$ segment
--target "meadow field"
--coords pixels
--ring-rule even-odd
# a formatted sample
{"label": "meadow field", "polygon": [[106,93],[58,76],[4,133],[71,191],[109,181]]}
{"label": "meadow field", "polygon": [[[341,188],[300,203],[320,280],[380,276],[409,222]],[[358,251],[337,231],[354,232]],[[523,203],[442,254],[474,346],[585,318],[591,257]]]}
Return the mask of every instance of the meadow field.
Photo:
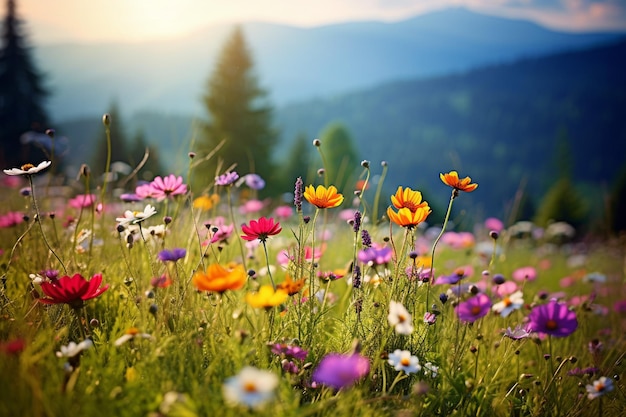
{"label": "meadow field", "polygon": [[[182,176],[174,174],[135,184],[133,176],[102,186],[85,166],[76,178],[61,187],[54,179],[54,161],[32,161],[33,165],[6,168],[2,181],[0,219],[0,415],[7,416],[327,416],[620,416],[626,408],[625,376],[626,272],[624,237],[597,238],[577,235],[571,226],[558,221],[543,229],[527,221],[510,224],[494,218],[476,220],[471,230],[455,230],[454,202],[480,190],[481,179],[441,166],[441,187],[450,190],[450,200],[436,203],[447,210],[443,224],[430,224],[431,208],[409,177],[404,184],[370,184],[371,170],[384,176],[389,166],[363,160],[358,189],[343,193],[320,177],[314,185],[295,177],[287,199],[257,199],[265,180],[251,173],[231,171],[220,174],[205,193],[193,194]],[[393,191],[391,198],[381,197],[383,185]]]}

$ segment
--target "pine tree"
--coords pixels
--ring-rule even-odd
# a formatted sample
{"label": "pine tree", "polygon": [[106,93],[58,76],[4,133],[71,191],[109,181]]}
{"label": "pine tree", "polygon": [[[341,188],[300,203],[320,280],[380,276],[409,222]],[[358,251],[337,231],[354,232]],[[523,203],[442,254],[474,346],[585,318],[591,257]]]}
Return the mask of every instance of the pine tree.
{"label": "pine tree", "polygon": [[312,141],[307,138],[306,134],[300,132],[296,137],[289,149],[285,160],[281,165],[280,174],[280,181],[282,190],[288,191],[293,185],[298,177],[302,177],[305,182],[308,182],[307,178],[311,176],[313,168],[311,164],[313,146]]}
{"label": "pine tree", "polygon": [[335,122],[328,125],[324,130],[320,137],[322,150],[325,156],[327,166],[325,166],[327,176],[329,183],[336,186],[339,190],[348,191],[353,191],[343,189],[347,186],[353,187],[356,181],[356,172],[360,167],[360,160],[352,138],[348,130],[342,123]]}
{"label": "pine tree", "polygon": [[50,157],[40,150],[32,146],[23,146],[20,141],[20,136],[29,131],[44,132],[48,123],[48,117],[42,104],[48,93],[43,84],[43,78],[36,68],[32,60],[25,36],[21,30],[21,23],[16,14],[15,0],[7,0],[7,13],[3,23],[2,42],[2,47],[0,51],[0,165],[4,167],[17,166],[27,162],[34,163],[45,157]]}
{"label": "pine tree", "polygon": [[[223,141],[222,146],[213,157],[201,163],[194,169],[195,177],[193,183],[200,190],[210,184],[214,177],[222,173],[229,167],[236,163],[235,170],[241,175],[256,173],[267,180],[273,175],[272,151],[277,141],[277,133],[272,127],[272,108],[268,103],[266,92],[260,88],[254,72],[253,60],[246,44],[241,28],[236,27],[224,46],[215,68],[208,82],[208,91],[202,100],[209,114],[210,121],[204,126],[204,136],[196,149],[197,161],[209,154]],[[272,182],[266,181],[271,188]]]}

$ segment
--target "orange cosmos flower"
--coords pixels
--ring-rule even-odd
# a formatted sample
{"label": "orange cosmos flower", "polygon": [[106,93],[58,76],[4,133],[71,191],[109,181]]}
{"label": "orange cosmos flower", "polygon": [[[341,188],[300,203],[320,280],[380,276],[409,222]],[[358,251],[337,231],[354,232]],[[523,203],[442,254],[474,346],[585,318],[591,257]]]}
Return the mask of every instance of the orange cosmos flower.
{"label": "orange cosmos flower", "polygon": [[293,281],[292,278],[288,275],[285,276],[285,281],[277,285],[276,289],[280,289],[285,291],[291,296],[297,294],[303,287],[305,283],[305,278],[299,279],[301,280]]}
{"label": "orange cosmos flower", "polygon": [[412,228],[423,222],[431,212],[430,206],[426,205],[426,206],[417,208],[417,210],[413,212],[408,208],[404,207],[399,209],[397,213],[389,206],[387,210],[387,215],[391,221],[402,227]]}
{"label": "orange cosmos flower", "polygon": [[205,272],[199,271],[193,275],[193,283],[199,291],[211,291],[221,293],[225,292],[227,290],[236,290],[242,288],[246,281],[247,276],[242,265],[236,265],[231,269],[227,269],[218,264],[214,264],[209,266]]}
{"label": "orange cosmos flower", "polygon": [[307,201],[319,208],[333,208],[341,205],[344,199],[343,195],[338,192],[336,187],[331,185],[327,189],[323,185],[319,185],[315,189],[313,185],[309,185],[304,192],[304,196]]}
{"label": "orange cosmos flower", "polygon": [[268,309],[284,302],[288,297],[288,293],[282,289],[276,289],[275,291],[271,285],[264,285],[259,288],[258,292],[246,294],[245,301],[251,306],[255,308],[264,308]]}
{"label": "orange cosmos flower", "polygon": [[391,196],[391,201],[395,208],[399,209],[404,208],[408,208],[411,212],[415,212],[419,208],[428,207],[428,203],[426,201],[422,201],[422,196],[421,192],[412,190],[412,189],[407,187],[404,191],[402,186],[399,186],[395,194],[396,195]]}
{"label": "orange cosmos flower", "polygon": [[440,173],[440,178],[443,182],[445,184],[457,190],[468,192],[472,192],[478,187],[478,183],[471,183],[471,178],[468,176],[460,180],[457,171],[451,171],[448,173]]}

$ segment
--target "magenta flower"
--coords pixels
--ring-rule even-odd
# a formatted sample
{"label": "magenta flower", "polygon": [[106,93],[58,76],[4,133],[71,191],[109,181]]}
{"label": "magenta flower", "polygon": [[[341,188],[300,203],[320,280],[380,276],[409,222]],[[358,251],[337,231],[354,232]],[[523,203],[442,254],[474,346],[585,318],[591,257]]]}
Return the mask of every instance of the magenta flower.
{"label": "magenta flower", "polygon": [[0,216],[0,228],[6,228],[13,227],[24,222],[24,213],[20,212],[9,212],[4,215]]}
{"label": "magenta flower", "polygon": [[564,337],[569,335],[577,329],[578,323],[575,312],[569,310],[565,304],[558,303],[555,299],[546,304],[534,307],[528,317],[529,321],[527,327],[530,330],[537,333],[551,335],[557,337]]}
{"label": "magenta flower", "polygon": [[175,175],[171,174],[164,178],[157,176],[150,184],[153,191],[153,197],[160,201],[172,196],[185,194],[187,191],[187,185],[184,184],[181,176],[176,177]]}
{"label": "magenta flower", "polygon": [[275,216],[279,218],[280,219],[286,219],[290,218],[293,214],[293,208],[290,206],[285,205],[281,205],[281,206],[276,207],[274,211]]}
{"label": "magenta flower", "polygon": [[279,234],[282,230],[278,222],[274,223],[274,219],[262,217],[257,220],[259,221],[253,220],[250,221],[249,225],[243,224],[242,229],[244,235],[240,236],[247,241],[253,241],[257,239],[262,242],[266,241],[268,237]]}
{"label": "magenta flower", "polygon": [[102,274],[95,274],[89,281],[85,280],[80,274],[76,274],[72,277],[64,276],[57,280],[52,282],[41,282],[41,288],[46,297],[37,299],[41,302],[47,304],[59,304],[63,303],[68,304],[74,308],[78,308],[82,307],[84,301],[97,297],[106,291],[110,285],[101,286],[102,280]]}
{"label": "magenta flower", "polygon": [[490,299],[487,295],[480,293],[461,303],[454,309],[460,321],[472,323],[478,319],[483,317],[490,311],[492,304]]}
{"label": "magenta flower", "polygon": [[94,203],[97,197],[93,194],[79,194],[73,198],[68,201],[69,206],[78,209],[91,207]]}
{"label": "magenta flower", "polygon": [[517,281],[534,281],[537,277],[537,273],[535,268],[530,266],[519,268],[513,272],[512,277]]}
{"label": "magenta flower", "polygon": [[369,360],[357,353],[346,355],[335,353],[331,353],[323,358],[313,373],[312,380],[317,383],[332,387],[338,390],[347,387],[351,386],[369,373],[370,367]]}
{"label": "magenta flower", "polygon": [[150,182],[137,186],[134,193],[140,201],[146,198],[155,198],[156,196],[156,192],[153,188]]}
{"label": "magenta flower", "polygon": [[492,217],[490,217],[485,220],[484,224],[485,228],[489,230],[490,231],[500,232],[504,229],[504,225],[503,223],[500,219]]}

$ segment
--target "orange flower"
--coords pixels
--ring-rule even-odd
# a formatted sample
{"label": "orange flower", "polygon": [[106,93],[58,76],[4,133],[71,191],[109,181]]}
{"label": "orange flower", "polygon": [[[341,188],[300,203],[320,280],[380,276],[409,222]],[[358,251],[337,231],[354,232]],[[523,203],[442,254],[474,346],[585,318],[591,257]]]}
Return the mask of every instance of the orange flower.
{"label": "orange flower", "polygon": [[468,176],[460,180],[457,171],[451,171],[448,173],[440,173],[440,178],[443,182],[445,184],[457,190],[468,192],[472,192],[478,187],[478,183],[471,183],[471,178]]}
{"label": "orange flower", "polygon": [[305,279],[303,278],[294,282],[289,275],[285,275],[285,281],[277,285],[276,289],[280,289],[285,291],[291,296],[297,294],[303,287],[305,283]]}
{"label": "orange flower", "polygon": [[333,208],[341,205],[344,199],[343,195],[338,192],[336,187],[331,185],[327,189],[323,185],[319,185],[315,189],[313,185],[309,185],[304,192],[304,196],[307,201],[319,208]]}
{"label": "orange flower", "polygon": [[395,195],[391,196],[391,201],[395,208],[399,209],[404,208],[408,208],[411,212],[415,212],[419,208],[428,207],[428,203],[426,201],[422,201],[422,196],[421,192],[412,190],[412,189],[407,187],[404,191],[402,186],[399,186],[397,190]]}
{"label": "orange flower", "polygon": [[404,207],[399,209],[397,213],[389,206],[387,210],[387,215],[391,221],[402,227],[412,228],[424,221],[431,212],[430,206],[426,205],[426,206],[417,208],[417,209],[414,213],[408,208]]}
{"label": "orange flower", "polygon": [[288,297],[288,293],[282,289],[276,289],[275,291],[271,285],[264,285],[259,288],[258,292],[246,294],[245,301],[251,306],[255,308],[264,308],[268,309],[284,302]]}
{"label": "orange flower", "polygon": [[193,283],[199,291],[211,291],[221,293],[227,290],[236,290],[242,288],[246,281],[247,276],[242,265],[237,265],[230,269],[226,269],[217,263],[209,266],[205,272],[199,271],[193,275]]}

